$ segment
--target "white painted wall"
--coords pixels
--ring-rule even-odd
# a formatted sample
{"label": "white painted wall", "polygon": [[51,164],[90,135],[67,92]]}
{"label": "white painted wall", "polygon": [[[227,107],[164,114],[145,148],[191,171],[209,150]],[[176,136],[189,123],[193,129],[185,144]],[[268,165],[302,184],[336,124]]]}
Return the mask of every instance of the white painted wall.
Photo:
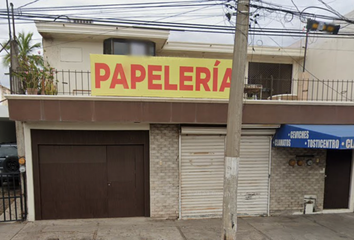
{"label": "white painted wall", "polygon": [[306,70],[309,72],[309,79],[316,81],[309,83],[309,95],[313,97],[315,101],[316,99],[324,100],[341,100],[346,101],[354,98],[354,69],[352,61],[354,52],[354,40],[352,39],[341,38],[325,39],[312,39],[310,38],[306,63]]}
{"label": "white painted wall", "polygon": [[9,118],[9,113],[8,106],[2,105],[0,105],[0,120],[5,120],[3,119],[8,120]]}
{"label": "white painted wall", "polygon": [[[8,104],[5,97],[5,94],[10,94],[10,90],[0,85],[0,105],[4,105],[7,106]],[[6,101],[3,101],[4,100]]]}
{"label": "white painted wall", "polygon": [[96,40],[94,41],[85,41],[65,39],[43,39],[43,47],[45,50],[44,55],[45,59],[49,62],[51,66],[56,68],[58,70],[63,70],[90,71],[90,54],[103,54],[103,41]]}
{"label": "white painted wall", "polygon": [[[59,72],[57,75],[59,94],[90,95],[91,84],[89,72],[90,70],[90,54],[103,54],[103,41],[98,40],[86,41],[62,39],[43,39],[43,46],[45,50],[44,55],[45,58],[53,68],[59,71],[67,71],[64,73]],[[85,73],[81,73],[82,70]]]}

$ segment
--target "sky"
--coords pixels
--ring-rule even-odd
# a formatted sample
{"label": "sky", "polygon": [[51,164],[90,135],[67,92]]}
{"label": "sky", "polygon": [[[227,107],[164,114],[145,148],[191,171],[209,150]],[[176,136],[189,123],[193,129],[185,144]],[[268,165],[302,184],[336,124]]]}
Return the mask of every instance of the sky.
{"label": "sky", "polygon": [[[97,17],[105,16],[107,17],[137,20],[174,22],[232,26],[234,23],[234,18],[229,22],[224,14],[231,11],[220,5],[212,6],[189,8],[183,7],[167,9],[157,9],[153,11],[141,9],[129,10],[122,9],[118,10],[107,10],[93,11],[89,13],[68,12],[68,14],[84,17],[88,17],[92,16]],[[177,1],[159,0],[120,0],[118,1],[96,0],[14,0],[8,2],[12,2],[16,11],[22,6],[32,2],[32,4],[21,8],[24,11],[29,8],[35,9],[45,7],[55,7],[60,6],[109,4],[159,2],[175,2]],[[286,28],[303,29],[305,25],[297,19],[290,16],[269,11],[261,11],[259,17],[257,17],[257,27],[266,28]],[[183,33],[179,32],[172,32],[168,41],[182,41],[210,43],[233,44],[233,34],[205,34],[188,32]],[[300,38],[290,37],[275,37],[271,38],[262,36],[257,36],[253,37],[249,37],[249,44],[257,46],[273,46],[277,45],[284,46],[288,46],[300,40]],[[295,5],[301,11],[308,6],[326,7],[318,0],[264,0],[265,2],[278,5],[285,8],[291,8],[295,9]],[[354,10],[354,0],[325,0],[323,1],[340,13],[344,15]],[[41,36],[37,31],[34,23],[28,22],[17,22],[16,27],[16,32],[34,32],[34,42],[41,42]],[[5,52],[0,53],[0,84],[8,87],[9,83],[7,73],[8,69],[2,65],[2,60]],[[5,43],[8,39],[8,28],[6,19],[0,19],[0,41]],[[310,9],[315,13],[329,15],[330,13],[316,9]],[[6,9],[6,0],[0,1],[0,10]],[[263,0],[254,0],[253,3],[258,4]],[[47,12],[39,11],[35,12],[44,14]],[[60,14],[58,13],[52,12],[52,14]],[[179,2],[184,0],[178,0]]]}

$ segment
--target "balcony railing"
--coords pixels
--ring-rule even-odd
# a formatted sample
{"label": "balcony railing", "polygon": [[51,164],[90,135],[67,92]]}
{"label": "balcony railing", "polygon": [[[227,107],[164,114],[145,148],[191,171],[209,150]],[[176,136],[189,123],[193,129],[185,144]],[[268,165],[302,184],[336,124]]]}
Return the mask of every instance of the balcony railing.
{"label": "balcony railing", "polygon": [[[245,99],[270,100],[287,100],[310,101],[354,101],[354,80],[332,80],[310,79],[284,79],[262,78],[251,78],[249,79],[245,79]],[[91,75],[89,71],[63,71],[54,71],[54,81],[56,85],[58,95],[74,95],[91,96]],[[22,86],[12,89],[12,94],[18,94],[25,91],[14,91],[14,89],[19,89],[23,88],[23,84],[19,84]],[[45,94],[43,88],[40,87],[38,94]],[[40,86],[45,84],[39,84]]]}
{"label": "balcony railing", "polygon": [[55,72],[55,80],[57,81],[58,91],[58,95],[82,95],[91,96],[91,76],[89,71],[73,71],[67,70],[69,71],[59,71]]}

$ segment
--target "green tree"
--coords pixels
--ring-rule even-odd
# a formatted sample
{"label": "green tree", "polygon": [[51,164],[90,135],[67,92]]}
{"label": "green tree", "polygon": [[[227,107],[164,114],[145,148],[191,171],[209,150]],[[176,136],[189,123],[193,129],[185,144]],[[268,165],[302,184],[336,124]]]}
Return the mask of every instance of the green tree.
{"label": "green tree", "polygon": [[[19,53],[18,58],[19,56],[19,62],[26,62],[31,59],[40,64],[43,60],[43,56],[33,54],[34,51],[40,48],[41,48],[41,43],[32,43],[33,33],[28,33],[20,32],[18,35],[17,39],[19,48]],[[10,54],[10,44],[8,44],[6,48],[8,52],[3,59],[3,64],[6,68],[10,66],[11,59]],[[5,46],[6,42],[2,44]]]}
{"label": "green tree", "polygon": [[[19,32],[17,39],[19,51],[18,56],[19,68],[12,73],[20,79],[21,83],[21,87],[24,91],[32,89],[32,93],[46,94],[50,94],[52,95],[57,94],[57,80],[54,79],[54,75],[56,72],[55,68],[50,67],[49,63],[45,62],[42,55],[35,54],[34,51],[42,47],[40,43],[33,43],[33,33],[29,33]],[[11,60],[10,54],[8,52],[5,56],[3,60],[3,66],[10,66]],[[10,45],[7,45],[6,49],[9,51],[10,49]],[[5,45],[6,43],[2,44]]]}

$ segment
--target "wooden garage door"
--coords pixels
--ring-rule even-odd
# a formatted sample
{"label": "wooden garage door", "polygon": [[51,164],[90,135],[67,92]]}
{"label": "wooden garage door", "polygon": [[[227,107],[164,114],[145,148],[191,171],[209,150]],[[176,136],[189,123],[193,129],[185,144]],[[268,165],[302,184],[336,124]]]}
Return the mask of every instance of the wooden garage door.
{"label": "wooden garage door", "polygon": [[144,216],[144,173],[143,168],[144,164],[143,153],[143,145],[132,145],[130,146],[108,146],[107,151],[108,193],[108,211],[109,217],[121,217]]}
{"label": "wooden garage door", "polygon": [[[123,132],[57,131],[32,131],[34,165],[35,187],[36,219],[66,219],[120,217],[149,216],[148,159],[148,132]],[[64,145],[65,140],[69,140]]]}

